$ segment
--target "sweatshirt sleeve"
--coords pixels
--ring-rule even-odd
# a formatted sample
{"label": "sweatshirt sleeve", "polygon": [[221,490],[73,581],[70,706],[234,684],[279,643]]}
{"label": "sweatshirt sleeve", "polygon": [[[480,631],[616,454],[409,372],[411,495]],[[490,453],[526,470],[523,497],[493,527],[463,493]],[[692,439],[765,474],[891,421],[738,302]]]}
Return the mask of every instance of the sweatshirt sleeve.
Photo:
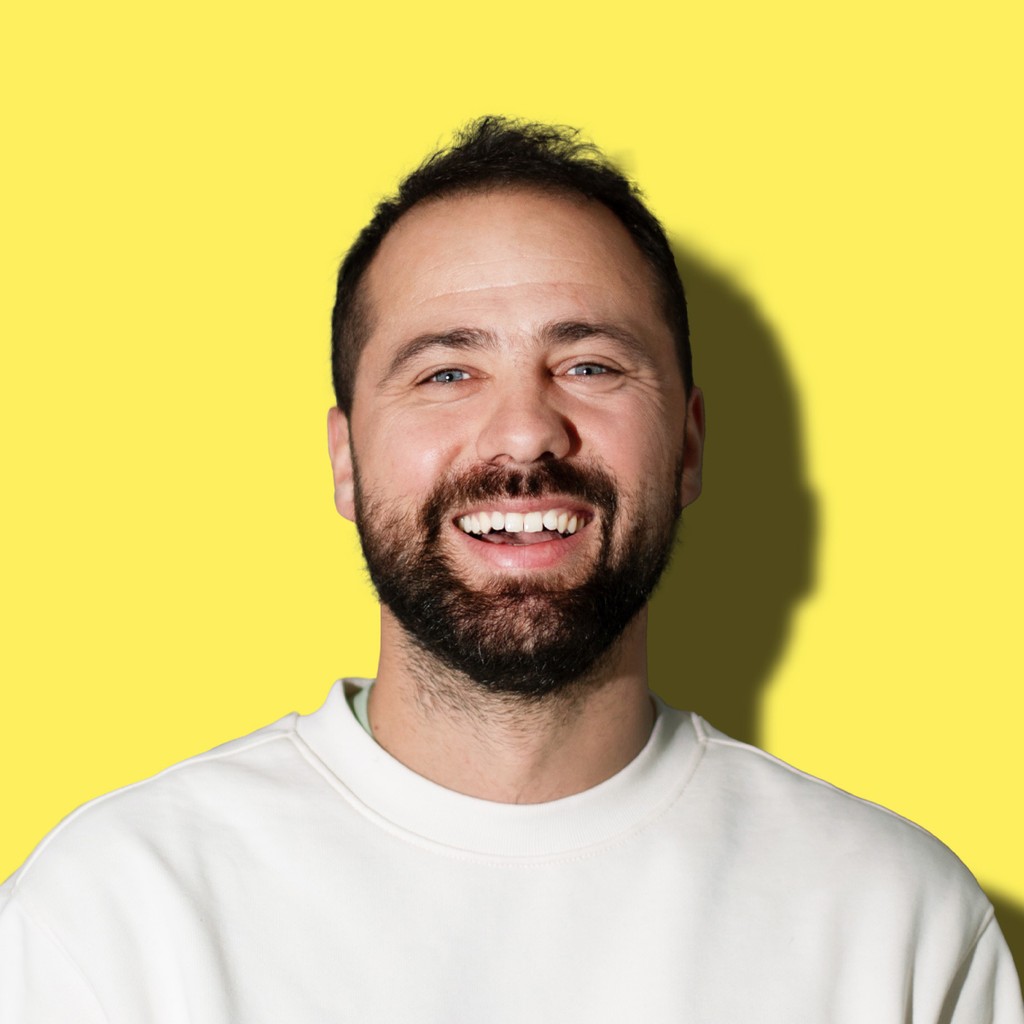
{"label": "sweatshirt sleeve", "polygon": [[1024,1004],[1018,979],[1010,951],[992,913],[969,954],[965,959],[949,992],[940,1024],[1024,1024]]}
{"label": "sweatshirt sleeve", "polygon": [[56,939],[36,924],[13,895],[0,889],[0,1024],[110,1024],[96,996],[76,964],[69,958]]}

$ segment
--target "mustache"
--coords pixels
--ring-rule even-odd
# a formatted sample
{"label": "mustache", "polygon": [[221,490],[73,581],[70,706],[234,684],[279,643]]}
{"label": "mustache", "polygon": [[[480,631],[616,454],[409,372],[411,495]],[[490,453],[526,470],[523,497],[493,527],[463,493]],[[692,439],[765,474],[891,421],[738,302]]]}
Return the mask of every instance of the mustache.
{"label": "mustache", "polygon": [[514,498],[539,498],[546,494],[558,494],[581,501],[599,510],[608,524],[613,521],[618,507],[617,490],[613,479],[607,471],[593,463],[552,460],[537,463],[527,468],[510,469],[503,466],[479,466],[443,478],[436,484],[421,510],[420,517],[428,542],[436,540],[451,510],[491,499]]}

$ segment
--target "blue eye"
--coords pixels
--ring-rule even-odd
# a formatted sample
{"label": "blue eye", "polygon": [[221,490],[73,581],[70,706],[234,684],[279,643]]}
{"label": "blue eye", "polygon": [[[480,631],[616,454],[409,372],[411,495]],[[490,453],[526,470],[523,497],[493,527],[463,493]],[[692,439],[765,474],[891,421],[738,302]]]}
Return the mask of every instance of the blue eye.
{"label": "blue eye", "polygon": [[462,380],[469,379],[469,374],[465,371],[457,369],[444,369],[433,374],[425,380],[428,383],[435,383],[448,384],[457,382]]}
{"label": "blue eye", "polygon": [[567,371],[567,375],[584,376],[590,376],[604,374],[608,373],[608,368],[599,364],[593,363],[583,363],[572,367]]}

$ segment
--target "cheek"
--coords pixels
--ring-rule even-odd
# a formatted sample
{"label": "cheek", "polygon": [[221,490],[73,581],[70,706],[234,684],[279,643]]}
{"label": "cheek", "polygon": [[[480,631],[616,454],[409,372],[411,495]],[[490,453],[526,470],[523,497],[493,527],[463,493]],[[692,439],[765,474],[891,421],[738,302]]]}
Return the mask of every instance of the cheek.
{"label": "cheek", "polygon": [[448,417],[416,417],[383,412],[363,425],[361,436],[366,440],[358,445],[361,477],[366,488],[385,495],[407,495],[418,503],[458,458],[463,442],[457,431],[457,424],[447,422]]}
{"label": "cheek", "polygon": [[668,416],[656,401],[633,404],[602,420],[591,424],[588,447],[597,458],[606,463],[623,486],[631,490],[654,483],[666,470],[673,471],[682,447],[683,419]]}

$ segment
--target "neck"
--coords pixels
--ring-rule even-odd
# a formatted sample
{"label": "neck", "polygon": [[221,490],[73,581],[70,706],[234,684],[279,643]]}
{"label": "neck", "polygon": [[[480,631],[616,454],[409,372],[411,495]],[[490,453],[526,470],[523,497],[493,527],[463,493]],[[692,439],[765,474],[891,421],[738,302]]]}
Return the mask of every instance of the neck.
{"label": "neck", "polygon": [[489,693],[470,680],[454,674],[413,646],[387,609],[382,609],[381,656],[377,680],[371,692],[369,711],[374,738],[391,755],[417,773],[449,789],[483,799],[508,803],[535,803],[561,798],[594,787],[622,769],[644,748],[653,726],[654,711],[646,683],[646,610],[629,625],[592,677],[566,692],[527,701],[516,696]]}

